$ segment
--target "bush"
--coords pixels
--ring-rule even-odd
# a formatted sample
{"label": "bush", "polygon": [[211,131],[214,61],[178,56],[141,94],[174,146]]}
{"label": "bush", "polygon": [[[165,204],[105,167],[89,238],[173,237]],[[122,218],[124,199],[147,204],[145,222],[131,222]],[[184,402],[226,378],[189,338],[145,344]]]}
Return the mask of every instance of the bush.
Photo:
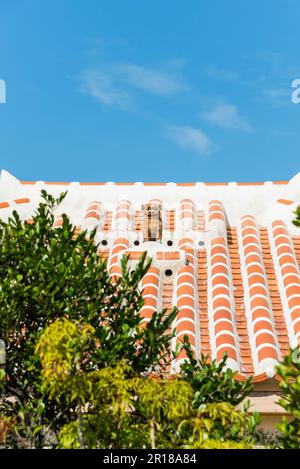
{"label": "bush", "polygon": [[129,273],[126,257],[122,261],[122,277],[113,282],[106,264],[98,254],[98,247],[95,241],[95,230],[91,233],[83,232],[75,236],[75,229],[64,214],[62,227],[53,230],[54,214],[64,195],[57,199],[43,191],[43,198],[31,222],[22,222],[15,211],[7,223],[0,221],[0,339],[4,340],[7,352],[6,375],[2,383],[3,398],[0,402],[0,413],[8,416],[13,415],[17,417],[19,431],[14,444],[20,447],[26,440],[31,448],[55,443],[59,425],[64,423],[72,409],[66,404],[60,405],[42,391],[41,363],[38,355],[34,353],[36,345],[44,329],[58,318],[66,318],[78,325],[84,322],[94,331],[93,346],[89,351],[85,368],[96,371],[108,366],[114,366],[125,359],[136,372],[143,373],[156,369],[163,370],[171,358],[170,341],[173,336],[171,326],[176,314],[175,308],[167,316],[166,311],[156,312],[145,327],[141,327],[142,318],[139,312],[144,302],[138,285],[150,266],[150,261],[143,256],[134,272]]}
{"label": "bush", "polygon": [[282,392],[282,396],[279,401],[279,404],[292,415],[291,420],[283,419],[277,428],[281,431],[280,440],[283,447],[289,449],[300,449],[300,348],[290,351],[289,355],[285,357],[284,361],[277,368],[277,373],[281,380],[279,385]]}
{"label": "bush", "polygon": [[[151,375],[142,376],[125,361],[120,362],[116,367],[106,367],[97,371],[86,366],[94,346],[95,330],[89,324],[77,323],[64,319],[58,319],[46,328],[37,345],[36,349],[42,364],[43,390],[60,403],[68,403],[73,409],[68,422],[61,428],[58,438],[60,448],[201,448],[207,445],[226,447],[234,443],[241,447],[251,447],[254,440],[252,435],[258,422],[257,414],[248,415],[246,409],[238,410],[229,402],[208,403],[195,406],[195,392],[191,384],[181,377],[167,375],[163,378]],[[222,381],[222,369],[219,374]],[[207,380],[210,374],[206,373]]]}
{"label": "bush", "polygon": [[227,402],[233,405],[236,405],[242,402],[248,394],[252,391],[253,387],[252,379],[249,378],[244,381],[238,381],[236,378],[236,373],[226,367],[226,361],[227,357],[225,354],[222,360],[218,363],[214,360],[210,361],[207,356],[201,355],[200,360],[195,358],[186,336],[184,339],[184,347],[187,354],[188,360],[181,365],[181,373],[185,380],[190,383],[193,388],[195,393],[193,403],[194,407],[198,408],[203,404],[212,403]]}

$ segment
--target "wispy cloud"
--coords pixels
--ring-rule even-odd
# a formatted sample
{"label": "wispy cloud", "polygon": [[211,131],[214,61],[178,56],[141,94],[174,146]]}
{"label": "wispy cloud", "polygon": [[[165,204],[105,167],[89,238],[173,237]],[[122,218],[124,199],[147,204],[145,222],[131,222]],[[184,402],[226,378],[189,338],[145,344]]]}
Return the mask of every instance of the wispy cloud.
{"label": "wispy cloud", "polygon": [[229,104],[223,104],[215,107],[209,111],[201,114],[201,116],[207,121],[221,128],[226,129],[232,129],[246,131],[250,131],[251,127],[246,118],[241,115],[237,107],[233,105]]}
{"label": "wispy cloud", "polygon": [[226,83],[229,85],[237,85],[247,88],[247,93],[251,93],[254,97],[256,103],[262,99],[273,107],[282,107],[290,104],[290,84],[294,78],[298,77],[299,73],[299,63],[291,61],[289,57],[281,53],[270,50],[258,50],[251,54],[244,57],[239,66],[239,72],[216,66],[210,65],[203,70],[203,73],[214,80]]}
{"label": "wispy cloud", "polygon": [[104,106],[118,108],[124,110],[130,110],[133,106],[133,96],[125,90],[117,86],[109,75],[104,73],[93,70],[88,70],[83,73],[82,78],[82,92],[83,92],[91,96]]}
{"label": "wispy cloud", "polygon": [[177,63],[171,62],[165,64],[165,69],[149,68],[138,64],[130,63],[108,62],[104,61],[101,67],[84,71],[82,75],[82,91],[87,94],[93,97],[103,105],[109,107],[113,107],[125,110],[132,109],[136,100],[138,91],[162,97],[168,97],[180,92],[187,88],[187,86],[182,76],[180,68],[183,66],[181,61]]}
{"label": "wispy cloud", "polygon": [[211,153],[214,149],[214,145],[210,138],[200,129],[187,126],[168,126],[165,132],[165,136],[172,141],[184,150],[188,150],[193,151],[201,155],[207,155]]}
{"label": "wispy cloud", "polygon": [[121,64],[115,67],[115,73],[119,76],[120,80],[132,86],[158,96],[169,96],[181,91],[185,88],[182,77],[178,73],[166,72],[157,70],[143,67],[143,66],[127,63],[129,64]]}

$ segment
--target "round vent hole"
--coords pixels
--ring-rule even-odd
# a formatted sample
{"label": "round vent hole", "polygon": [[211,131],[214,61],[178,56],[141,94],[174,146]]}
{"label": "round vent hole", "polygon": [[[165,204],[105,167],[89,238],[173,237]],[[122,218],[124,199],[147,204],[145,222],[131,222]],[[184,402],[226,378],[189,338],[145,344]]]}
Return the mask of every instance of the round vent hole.
{"label": "round vent hole", "polygon": [[134,243],[135,246],[139,246],[140,242],[137,240],[135,240]]}
{"label": "round vent hole", "polygon": [[173,273],[171,269],[167,269],[165,272],[165,275],[169,277],[172,276]]}
{"label": "round vent hole", "polygon": [[106,242],[108,241],[104,239],[104,240],[101,241],[101,243],[104,247],[105,246],[109,243]]}
{"label": "round vent hole", "polygon": [[173,245],[173,241],[172,240],[168,240],[167,243],[168,246],[172,246]]}

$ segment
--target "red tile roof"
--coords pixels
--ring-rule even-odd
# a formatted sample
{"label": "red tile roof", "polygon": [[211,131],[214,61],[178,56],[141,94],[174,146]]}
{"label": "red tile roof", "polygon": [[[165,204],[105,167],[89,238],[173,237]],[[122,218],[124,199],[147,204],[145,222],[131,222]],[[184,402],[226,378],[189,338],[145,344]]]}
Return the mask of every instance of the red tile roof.
{"label": "red tile roof", "polygon": [[[66,184],[67,196],[57,214],[54,226],[59,227],[62,222],[62,213],[67,213],[78,229],[96,229],[99,243],[99,254],[108,259],[111,275],[121,275],[120,258],[125,252],[133,265],[145,250],[152,259],[152,267],[142,281],[145,302],[141,312],[146,322],[155,310],[177,305],[179,312],[174,325],[176,332],[173,347],[187,334],[196,354],[203,353],[220,360],[225,352],[229,355],[228,366],[238,371],[240,379],[253,374],[255,382],[274,376],[274,367],[290,348],[300,343],[300,232],[291,222],[300,200],[300,174],[286,182],[244,183],[99,183],[67,183],[21,182],[3,170],[0,181],[0,217],[5,220],[15,208],[23,219],[29,219],[38,203],[42,188],[59,195]],[[162,241],[144,241],[142,228],[144,216],[142,205],[149,204],[162,204]],[[183,351],[174,364],[174,369],[185,356]]]}

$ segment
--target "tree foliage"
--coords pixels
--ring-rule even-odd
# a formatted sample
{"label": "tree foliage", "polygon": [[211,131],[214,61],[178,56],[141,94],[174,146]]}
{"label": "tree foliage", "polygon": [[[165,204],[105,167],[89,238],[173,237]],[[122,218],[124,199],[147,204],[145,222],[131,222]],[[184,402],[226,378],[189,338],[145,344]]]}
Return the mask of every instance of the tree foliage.
{"label": "tree foliage", "polygon": [[128,269],[126,256],[122,261],[122,277],[112,280],[106,262],[98,254],[98,246],[95,240],[95,231],[88,234],[84,231],[75,237],[75,231],[67,216],[63,215],[62,227],[53,230],[55,212],[66,194],[56,199],[43,191],[43,198],[31,222],[23,222],[15,211],[7,223],[0,222],[0,338],[5,342],[7,351],[6,378],[2,381],[3,393],[13,398],[0,401],[0,410],[5,414],[15,413],[24,425],[20,440],[28,438],[28,431],[31,427],[23,416],[28,414],[28,408],[38,409],[40,400],[44,402],[44,410],[38,416],[40,431],[30,437],[38,447],[44,443],[44,432],[53,421],[64,420],[69,412],[67,404],[63,410],[43,393],[41,386],[41,364],[38,355],[34,353],[37,342],[45,327],[59,318],[64,318],[80,323],[84,320],[94,332],[93,338],[95,345],[89,350],[89,359],[85,362],[86,369],[96,370],[115,365],[121,360],[127,360],[134,370],[142,374],[158,368],[163,369],[170,359],[170,342],[173,335],[171,326],[176,314],[175,308],[167,316],[166,311],[156,312],[145,327],[141,327],[142,318],[139,312],[143,304],[142,294],[138,286],[151,264],[144,254],[133,273]]}
{"label": "tree foliage", "polygon": [[94,331],[87,325],[76,324],[68,320],[61,319],[48,326],[40,339],[36,349],[40,356],[42,364],[43,387],[51,393],[56,400],[74,403],[74,412],[68,423],[61,428],[58,439],[60,448],[200,448],[218,441],[223,445],[235,443],[243,447],[251,447],[253,440],[252,435],[258,421],[255,415],[248,415],[246,410],[237,410],[230,402],[207,403],[195,408],[193,404],[195,397],[194,388],[181,377],[166,377],[141,376],[125,361],[121,362],[115,367],[106,367],[98,371],[85,369],[86,354],[90,349],[90,345]]}
{"label": "tree foliage", "polygon": [[296,217],[293,221],[293,224],[298,227],[300,227],[300,207],[297,207],[296,211],[293,213],[297,216]]}
{"label": "tree foliage", "polygon": [[199,361],[195,358],[190,344],[185,336],[184,345],[187,354],[188,360],[181,365],[181,371],[184,378],[190,383],[193,388],[195,393],[193,403],[194,407],[199,408],[202,404],[211,403],[227,402],[236,405],[242,402],[253,389],[253,383],[251,377],[243,381],[236,380],[236,373],[229,368],[226,368],[226,363],[227,357],[225,354],[219,363],[215,360],[210,361],[208,356],[201,355]]}
{"label": "tree foliage", "polygon": [[284,448],[291,449],[300,449],[300,348],[299,348],[290,351],[289,355],[285,357],[283,361],[277,369],[278,376],[280,377],[280,383],[279,385],[282,392],[282,396],[279,401],[279,404],[293,417],[290,419],[284,418],[278,427],[281,432],[281,442]]}
{"label": "tree foliage", "polygon": [[[291,416],[291,418],[286,418],[284,417],[278,427],[281,432],[280,439],[281,444],[284,448],[291,449],[300,449],[300,348],[299,346],[295,349],[291,349],[283,361],[277,368],[277,372],[280,379],[280,383],[279,385],[282,392],[282,396],[278,402]],[[293,221],[294,226],[300,227],[300,207],[298,207],[294,213],[296,217]]]}

